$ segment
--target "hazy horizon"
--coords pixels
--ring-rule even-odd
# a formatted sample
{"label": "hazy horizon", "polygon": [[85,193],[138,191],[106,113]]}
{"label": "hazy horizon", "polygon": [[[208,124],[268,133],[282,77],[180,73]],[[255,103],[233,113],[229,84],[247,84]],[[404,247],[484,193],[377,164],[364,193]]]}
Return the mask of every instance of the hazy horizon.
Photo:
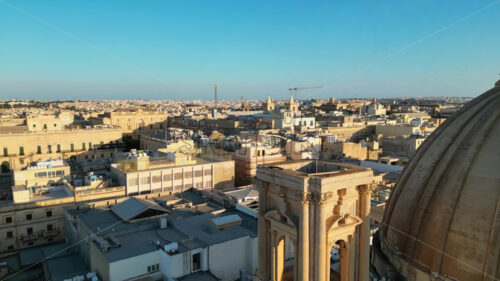
{"label": "hazy horizon", "polygon": [[252,2],[228,1],[198,2],[194,1],[146,3],[135,1],[56,1],[52,2],[0,0],[0,24],[5,27],[0,34],[0,100],[109,100],[113,99],[176,100],[210,100],[213,96],[213,83],[219,83],[219,98],[237,100],[242,96],[246,99],[287,98],[288,88],[318,86],[324,87],[299,92],[299,99],[320,98],[381,98],[441,96],[474,97],[491,88],[498,79],[500,56],[498,29],[500,22],[500,1],[422,1],[407,3],[394,0],[382,2],[362,1],[345,3],[260,1]]}

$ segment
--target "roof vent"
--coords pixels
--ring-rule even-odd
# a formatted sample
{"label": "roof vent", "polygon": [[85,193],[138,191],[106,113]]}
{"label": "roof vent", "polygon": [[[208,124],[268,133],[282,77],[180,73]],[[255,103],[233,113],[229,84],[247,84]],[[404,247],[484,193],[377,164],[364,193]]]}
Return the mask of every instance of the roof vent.
{"label": "roof vent", "polygon": [[108,241],[107,241],[101,237],[96,237],[95,240],[96,242],[99,246],[102,252],[108,252],[111,248],[111,246]]}
{"label": "roof vent", "polygon": [[229,215],[212,219],[211,218],[210,223],[218,229],[223,230],[223,229],[231,226],[240,225],[242,220],[241,217],[235,214],[231,214],[233,215]]}

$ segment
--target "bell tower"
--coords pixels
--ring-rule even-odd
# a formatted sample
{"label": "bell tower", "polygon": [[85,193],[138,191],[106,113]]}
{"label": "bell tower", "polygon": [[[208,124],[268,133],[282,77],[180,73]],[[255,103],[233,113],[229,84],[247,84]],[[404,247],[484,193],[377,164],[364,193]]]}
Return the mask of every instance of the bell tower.
{"label": "bell tower", "polygon": [[369,281],[370,222],[369,218],[371,191],[374,185],[374,177],[371,169],[346,164],[300,160],[258,167],[257,180],[259,191],[258,249],[259,253],[257,280],[269,281],[298,280],[330,281],[330,255],[332,251],[337,252],[340,258],[339,269],[332,274],[338,274],[338,280],[347,281],[359,280]]}

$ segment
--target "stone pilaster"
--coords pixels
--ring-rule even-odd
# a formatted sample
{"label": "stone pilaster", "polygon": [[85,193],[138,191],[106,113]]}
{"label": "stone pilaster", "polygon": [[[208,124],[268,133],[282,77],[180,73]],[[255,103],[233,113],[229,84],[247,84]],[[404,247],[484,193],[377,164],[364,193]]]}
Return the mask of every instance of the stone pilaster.
{"label": "stone pilaster", "polygon": [[269,238],[270,234],[268,230],[268,224],[266,220],[265,215],[267,211],[267,194],[268,190],[267,183],[258,182],[259,200],[258,232],[258,252],[259,256],[258,261],[258,271],[257,276],[262,280],[266,280],[266,281],[270,279],[271,262],[268,258],[271,256],[269,244],[270,243]]}
{"label": "stone pilaster", "polygon": [[360,226],[359,245],[359,266],[358,275],[359,281],[369,281],[369,273],[370,251],[370,213],[371,199],[372,187],[369,185],[363,185],[359,187],[360,199],[360,217],[363,221]]}
{"label": "stone pilaster", "polygon": [[296,264],[298,268],[298,280],[309,280],[309,207],[310,199],[308,193],[299,193],[301,206],[299,221],[298,242],[298,260]]}
{"label": "stone pilaster", "polygon": [[325,209],[326,198],[325,194],[321,194],[320,198],[317,198],[316,203],[316,220],[316,250],[315,267],[316,271],[315,275],[315,279],[319,281],[326,281],[326,272],[329,268],[327,270],[327,264],[329,265],[329,260],[327,257],[327,241],[326,218],[326,207]]}

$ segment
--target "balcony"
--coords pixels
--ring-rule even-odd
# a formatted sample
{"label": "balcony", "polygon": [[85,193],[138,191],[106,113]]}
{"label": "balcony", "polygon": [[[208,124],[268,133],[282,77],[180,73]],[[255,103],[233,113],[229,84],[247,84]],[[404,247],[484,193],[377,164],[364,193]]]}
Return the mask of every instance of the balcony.
{"label": "balcony", "polygon": [[35,233],[31,233],[33,234],[23,234],[21,235],[21,239],[26,242],[32,241],[37,239],[38,237],[39,236]]}
{"label": "balcony", "polygon": [[55,228],[51,230],[43,230],[42,229],[41,234],[44,238],[48,238],[56,236],[59,234],[59,229]]}

